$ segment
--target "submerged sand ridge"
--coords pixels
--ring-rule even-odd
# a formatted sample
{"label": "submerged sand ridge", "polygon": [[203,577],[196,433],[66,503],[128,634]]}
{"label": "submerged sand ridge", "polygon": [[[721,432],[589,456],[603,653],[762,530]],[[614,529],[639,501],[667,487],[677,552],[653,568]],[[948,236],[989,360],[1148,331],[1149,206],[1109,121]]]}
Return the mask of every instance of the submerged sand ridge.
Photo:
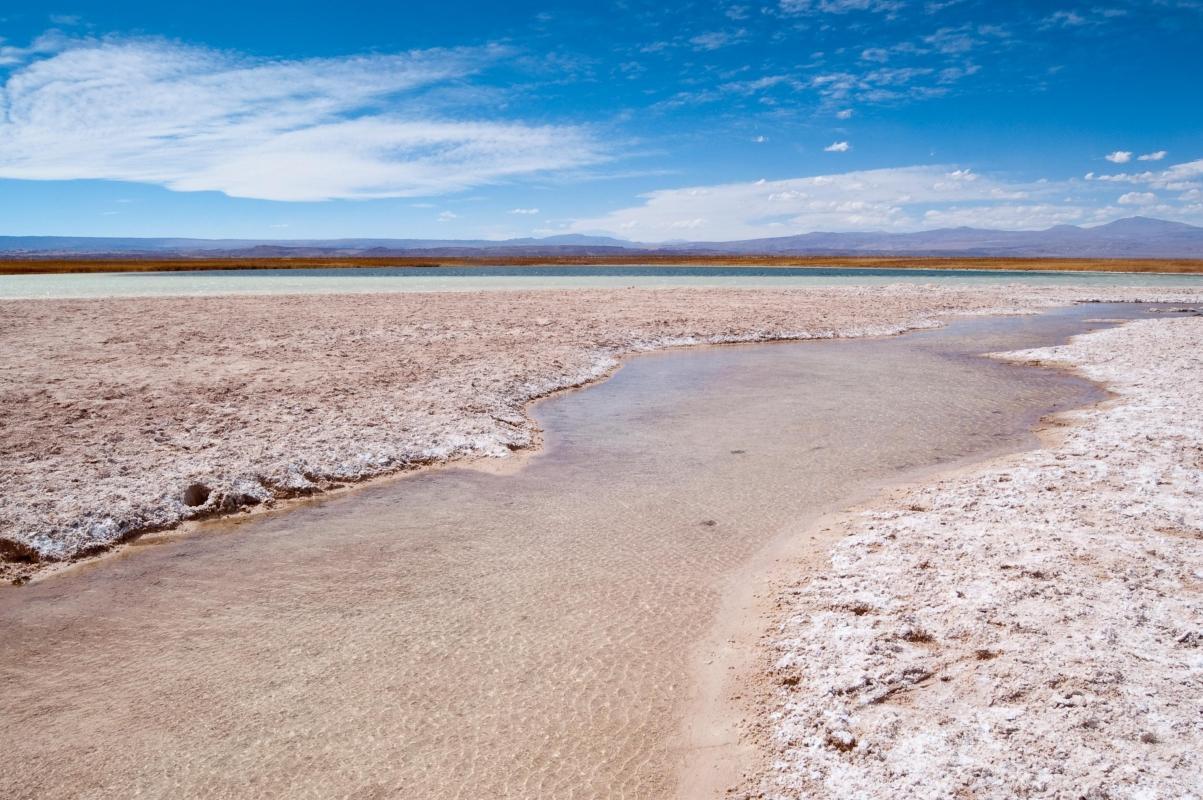
{"label": "submerged sand ridge", "polygon": [[0,796],[49,798],[86,796],[568,798],[670,797],[682,754],[677,736],[691,682],[691,647],[704,636],[729,576],[772,539],[790,535],[814,515],[925,466],[1026,444],[1034,413],[1099,397],[1094,386],[1056,371],[1012,366],[972,356],[976,348],[1020,347],[1055,341],[1085,327],[1090,308],[1033,317],[966,320],[948,328],[898,338],[684,350],[636,358],[607,382],[539,404],[533,414],[546,433],[543,451],[511,475],[460,469],[426,471],[279,514],[212,523],[195,536],[171,537],[19,588],[0,589],[0,717]]}
{"label": "submerged sand ridge", "polygon": [[679,344],[881,334],[930,325],[940,316],[1004,309],[1030,309],[1079,299],[1187,298],[1182,291],[1124,290],[959,289],[900,286],[881,289],[548,291],[466,294],[191,298],[0,302],[0,392],[6,411],[0,433],[0,567],[13,576],[29,572],[28,562],[65,559],[111,545],[135,533],[434,462],[465,457],[498,456],[536,443],[537,431],[522,410],[529,399],[604,376],[623,354]]}

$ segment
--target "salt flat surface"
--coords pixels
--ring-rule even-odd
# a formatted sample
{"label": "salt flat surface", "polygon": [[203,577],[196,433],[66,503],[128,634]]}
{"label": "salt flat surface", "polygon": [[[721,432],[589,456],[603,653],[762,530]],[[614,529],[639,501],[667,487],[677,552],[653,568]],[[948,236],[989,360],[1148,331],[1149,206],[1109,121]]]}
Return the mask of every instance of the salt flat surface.
{"label": "salt flat surface", "polygon": [[[819,512],[871,497],[877,488],[932,465],[1031,446],[1033,416],[1098,400],[1097,387],[1059,371],[1003,364],[979,353],[1054,343],[1094,326],[1091,312],[1136,313],[1135,309],[1091,306],[1020,317],[975,317],[904,337],[683,349],[630,359],[614,376],[584,391],[563,393],[528,409],[542,430],[542,447],[518,469],[431,469],[268,513],[213,521],[186,535],[145,537],[113,556],[62,569],[22,587],[0,585],[0,797],[49,799],[149,797],[260,798],[411,797],[424,800],[669,798],[690,754],[706,762],[714,751],[696,738],[694,645],[708,639],[728,586],[763,582],[751,559],[776,540],[793,540]],[[759,617],[735,614],[756,639]]]}
{"label": "salt flat surface", "polygon": [[1012,359],[1071,366],[1114,390],[1119,399],[1103,407],[1066,414],[1067,427],[1047,449],[1016,455],[875,504],[841,523],[848,535],[834,550],[830,572],[784,589],[771,676],[777,687],[772,707],[764,709],[776,759],[753,796],[825,798],[1067,797],[1188,798],[1203,794],[1203,420],[1203,318],[1137,322],[1079,337],[1067,346],[1009,354]]}
{"label": "salt flat surface", "polygon": [[972,289],[902,286],[792,290],[732,289],[587,290],[533,292],[0,301],[0,393],[7,411],[0,432],[0,553],[2,570],[26,570],[11,559],[56,560],[108,546],[135,532],[171,527],[185,520],[330,488],[334,485],[456,458],[500,457],[537,443],[537,429],[522,410],[530,399],[600,378],[613,369],[624,354],[685,344],[865,336],[935,325],[941,316],[1039,308],[1080,299],[1191,298],[1185,290],[1001,287]]}

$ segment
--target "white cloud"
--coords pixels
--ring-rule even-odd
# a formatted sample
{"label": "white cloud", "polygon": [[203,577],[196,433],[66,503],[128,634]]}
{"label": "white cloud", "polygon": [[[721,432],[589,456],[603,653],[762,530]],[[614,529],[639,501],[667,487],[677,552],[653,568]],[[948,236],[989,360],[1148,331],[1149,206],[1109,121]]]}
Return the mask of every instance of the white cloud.
{"label": "white cloud", "polygon": [[741,30],[733,33],[719,31],[700,34],[693,37],[689,40],[696,50],[705,51],[716,50],[734,43],[738,41],[746,35],[746,31]]}
{"label": "white cloud", "polygon": [[947,87],[930,85],[932,79],[946,83],[971,74],[977,70],[969,67],[959,68],[956,76],[928,67],[880,67],[861,72],[838,71],[816,75],[810,79],[809,86],[830,101],[841,103],[853,100],[865,103],[881,103],[905,100],[919,100],[942,96],[948,93]]}
{"label": "white cloud", "polygon": [[844,14],[856,11],[865,11],[881,13],[891,13],[899,10],[906,4],[900,0],[780,0],[779,6],[782,12],[793,15],[820,13]]}
{"label": "white cloud", "polygon": [[28,47],[21,47],[5,44],[3,37],[0,37],[0,68],[23,63],[31,57],[39,55],[57,52],[65,46],[67,40],[63,33],[57,30],[51,30],[35,39]]}
{"label": "white cloud", "polygon": [[1128,11],[1121,8],[1095,6],[1088,9],[1084,8],[1077,11],[1073,10],[1060,10],[1043,19],[1040,24],[1041,29],[1059,28],[1070,29],[1101,26],[1127,15]]}
{"label": "white cloud", "polygon": [[1000,204],[984,206],[974,205],[927,210],[923,216],[924,227],[929,228],[965,227],[1022,230],[1044,229],[1059,224],[1075,224],[1096,221],[1090,210],[1074,205],[1036,204]]}
{"label": "white cloud", "polygon": [[1100,224],[1130,215],[1135,211],[1196,224],[1203,222],[1203,205],[1199,204],[1201,186],[1190,179],[1203,177],[1202,160],[1176,165],[1154,175],[1157,183],[1182,187],[1178,201],[1161,199],[1151,192],[1131,192],[1117,204],[1112,186],[1106,182],[1042,179],[1021,182],[994,175],[983,175],[968,168],[936,165],[857,171],[798,178],[658,190],[641,196],[641,203],[594,218],[575,220],[570,227],[573,231],[619,233],[645,242],[678,239],[685,228],[693,239],[707,241],[732,240],[825,231],[910,231],[959,226],[1011,229],[1041,229],[1060,224]]}
{"label": "white cloud", "polygon": [[509,211],[510,214],[521,215],[536,215],[540,213],[539,208],[514,208]]}
{"label": "white cloud", "polygon": [[[965,168],[963,169],[955,169],[949,172],[944,176],[948,181],[965,182],[970,182],[979,180],[979,176],[972,171],[972,169]],[[942,181],[935,186],[942,187],[948,185],[946,182]]]}
{"label": "white cloud", "polygon": [[1087,24],[1086,18],[1074,11],[1061,10],[1054,13],[1045,19],[1042,23],[1044,27],[1079,27]]}
{"label": "white cloud", "polygon": [[758,135],[752,139],[753,142],[758,144],[765,143],[769,141],[768,137],[762,135]]}
{"label": "white cloud", "polygon": [[795,80],[787,75],[768,75],[756,79],[743,81],[732,81],[723,84],[718,88],[724,92],[743,94],[753,94],[782,84],[797,85]]}
{"label": "white cloud", "polygon": [[[1026,196],[1048,194],[1063,188],[1055,185],[1012,184],[981,176],[969,170],[938,166],[913,167],[860,171],[800,178],[659,190],[643,196],[643,204],[614,211],[602,217],[574,221],[572,230],[621,232],[636,239],[651,241],[679,238],[682,227],[694,232],[690,236],[705,240],[726,240],[817,231],[882,230],[908,231],[930,227],[942,218],[925,216],[934,209],[950,220],[955,212],[963,219],[972,213],[977,224],[989,226],[989,208],[999,208],[998,219],[1004,222],[1022,218],[1025,222],[1049,219],[1051,225],[1072,215],[1075,220],[1089,215],[1058,207],[1055,215],[1049,210],[1053,206],[1034,203],[1014,207],[1013,200]],[[956,210],[957,205],[974,207]]]}
{"label": "white cloud", "polygon": [[1130,192],[1124,194],[1118,198],[1118,203],[1122,205],[1149,205],[1155,203],[1158,199],[1155,194],[1148,192]]}
{"label": "white cloud", "polygon": [[855,112],[851,109],[843,109],[838,111],[837,111],[835,115],[837,119],[843,120],[847,120],[852,118]]}
{"label": "white cloud", "polygon": [[837,152],[841,153],[849,151],[851,147],[850,143],[846,141],[837,141],[824,148],[824,152]]}
{"label": "white cloud", "polygon": [[683,91],[678,92],[666,99],[654,104],[653,108],[673,108],[690,105],[718,102],[728,98],[732,95],[752,96],[761,95],[776,87],[787,87],[797,92],[808,87],[806,84],[789,75],[775,74],[752,79],[725,82],[711,88]]}
{"label": "white cloud", "polygon": [[458,215],[453,212],[449,211],[441,211],[437,218],[437,222],[446,222],[454,220],[458,218]]}
{"label": "white cloud", "polygon": [[513,178],[596,163],[604,158],[600,147],[583,129],[496,121],[449,120],[413,95],[483,69],[508,53],[497,47],[338,58],[268,61],[160,40],[48,40],[10,56],[19,60],[0,92],[0,177],[23,179],[105,179],[155,184],[182,191],[220,191],[232,196],[293,201],[434,195]]}
{"label": "white cloud", "polygon": [[1167,154],[1166,150],[1161,150],[1137,156],[1139,161],[1159,161],[1165,158]]}
{"label": "white cloud", "polygon": [[1130,151],[1123,151],[1117,150],[1105,156],[1105,159],[1113,163],[1120,164],[1127,163],[1132,160],[1133,153]]}
{"label": "white cloud", "polygon": [[970,33],[971,27],[944,27],[929,35],[923,37],[924,43],[934,48],[939,52],[948,55],[958,55],[967,53],[974,49],[981,41]]}
{"label": "white cloud", "polygon": [[1123,183],[1175,191],[1182,191],[1203,186],[1203,158],[1195,161],[1176,164],[1162,170],[1137,173],[1098,174],[1092,173],[1086,174],[1086,180],[1111,183]]}

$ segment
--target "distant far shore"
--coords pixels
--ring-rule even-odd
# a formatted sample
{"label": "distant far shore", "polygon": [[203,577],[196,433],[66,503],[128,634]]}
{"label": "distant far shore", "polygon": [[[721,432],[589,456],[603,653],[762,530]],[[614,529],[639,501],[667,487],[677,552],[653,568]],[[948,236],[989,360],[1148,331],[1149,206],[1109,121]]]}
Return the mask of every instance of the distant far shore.
{"label": "distant far shore", "polygon": [[337,257],[227,258],[121,258],[97,257],[0,259],[0,275],[216,270],[411,267],[435,269],[447,267],[542,266],[649,266],[798,267],[834,267],[880,269],[934,269],[1158,273],[1177,274],[1203,274],[1203,259],[933,257],[841,256],[751,256],[656,255],[644,253],[636,255],[507,257]]}

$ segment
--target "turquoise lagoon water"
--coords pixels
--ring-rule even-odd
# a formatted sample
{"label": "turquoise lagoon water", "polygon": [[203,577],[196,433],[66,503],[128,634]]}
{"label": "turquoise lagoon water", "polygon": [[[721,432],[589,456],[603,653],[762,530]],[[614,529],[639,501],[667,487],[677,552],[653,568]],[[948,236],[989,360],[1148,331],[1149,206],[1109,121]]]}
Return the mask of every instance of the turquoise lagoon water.
{"label": "turquoise lagoon water", "polygon": [[1185,287],[1203,290],[1203,275],[1027,271],[890,269],[818,267],[776,268],[684,266],[541,266],[525,267],[485,266],[464,268],[444,267],[322,268],[286,270],[255,269],[173,272],[0,276],[0,299],[177,296],[244,294],[299,294],[456,291],[693,286],[702,287],[800,287],[868,286],[904,283],[964,286],[1011,284],[1037,285]]}

